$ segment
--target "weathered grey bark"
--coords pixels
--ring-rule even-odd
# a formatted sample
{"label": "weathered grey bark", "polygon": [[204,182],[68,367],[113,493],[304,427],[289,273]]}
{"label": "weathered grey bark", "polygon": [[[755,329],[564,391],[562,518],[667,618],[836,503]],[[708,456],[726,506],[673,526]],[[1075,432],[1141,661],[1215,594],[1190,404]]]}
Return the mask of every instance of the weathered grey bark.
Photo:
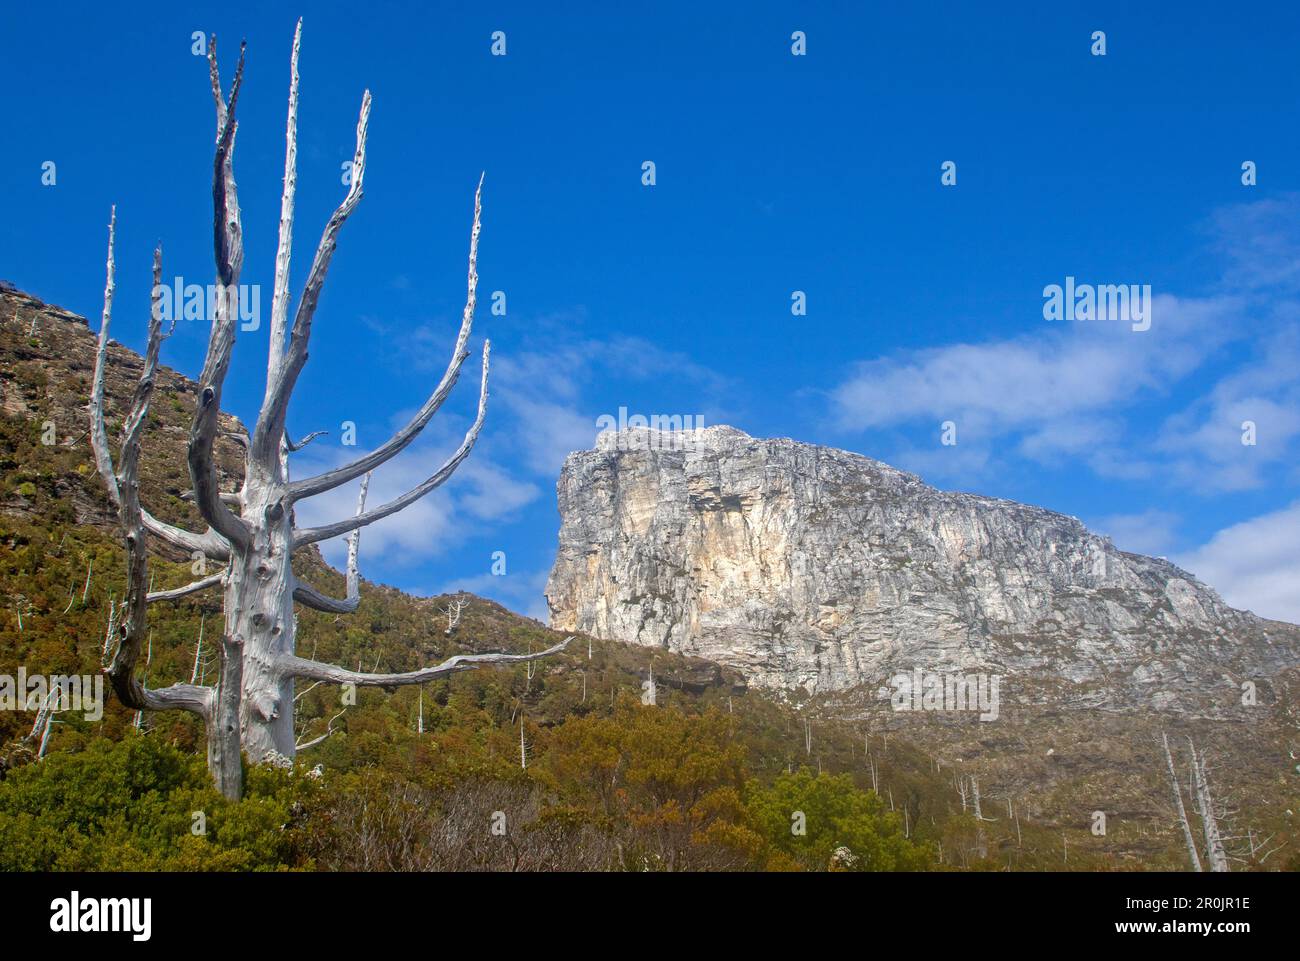
{"label": "weathered grey bark", "polygon": [[[243,45],[228,100],[223,95],[216,58],[216,37],[208,45],[209,71],[216,112],[216,143],[213,172],[214,248],[218,291],[187,453],[193,500],[209,529],[199,535],[159,522],[140,507],[134,470],[162,335],[156,304],[145,368],[123,439],[122,468],[115,476],[103,422],[103,376],[113,289],[111,239],[104,316],[91,401],[92,444],[101,477],[120,513],[127,542],[131,579],[121,644],[110,675],[120,698],[134,708],[184,707],[204,717],[209,727],[209,760],[221,790],[232,798],[240,792],[239,747],[255,762],[291,759],[297,747],[292,726],[295,678],[379,686],[419,683],[485,664],[529,661],[560,651],[568,641],[536,654],[456,656],[437,666],[404,673],[360,673],[296,656],[294,601],[317,610],[347,614],[359,603],[358,545],[360,528],[398,512],[444,483],[472,450],[486,413],[490,346],[485,340],[477,415],[459,447],[435,473],[409,492],[369,512],[363,508],[369,473],[408,447],[452,391],[469,351],[477,280],[476,261],[481,219],[481,178],[476,192],[470,245],[467,299],[450,364],[432,393],[410,422],[378,449],[342,467],[302,481],[290,481],[288,454],[315,436],[293,445],[285,431],[289,399],[306,362],[314,314],[342,227],[362,198],[371,97],[367,90],[361,101],[351,179],[345,198],[326,224],[291,325],[288,292],[296,184],[296,138],[301,20],[292,47],[285,167],[271,319],[266,390],[255,428],[249,436],[223,434],[219,424],[222,390],[230,365],[237,324],[234,298],[243,265],[242,225],[232,161],[237,128],[236,111],[243,75]],[[224,623],[217,686],[178,685],[163,691],[146,691],[133,675],[148,602],[178,597],[221,583],[224,594]],[[146,591],[145,530],[172,544],[226,564],[223,571],[182,588],[152,594]],[[313,543],[350,532],[346,598],[333,599],[295,577],[290,565],[294,551]],[[356,516],[319,527],[300,531],[293,527],[294,503],[364,476]],[[245,451],[244,479],[238,493],[221,491],[214,448],[218,436],[233,437]],[[161,261],[155,260],[156,290]]]}
{"label": "weathered grey bark", "polygon": [[1166,757],[1171,786],[1174,794],[1176,809],[1193,870],[1197,872],[1202,872],[1203,868],[1188,819],[1170,748],[1168,743],[1167,734],[1162,734],[1162,740]]}

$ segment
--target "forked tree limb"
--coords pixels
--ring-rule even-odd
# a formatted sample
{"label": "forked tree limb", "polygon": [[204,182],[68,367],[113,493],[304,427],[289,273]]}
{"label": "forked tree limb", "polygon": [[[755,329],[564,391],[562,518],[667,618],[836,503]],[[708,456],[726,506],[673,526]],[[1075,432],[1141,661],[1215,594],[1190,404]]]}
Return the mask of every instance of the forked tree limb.
{"label": "forked tree limb", "polygon": [[107,264],[108,278],[92,402],[92,434],[95,438],[96,458],[117,506],[126,546],[127,590],[123,603],[124,615],[117,627],[120,641],[106,672],[117,696],[129,708],[140,710],[184,709],[210,720],[213,689],[183,684],[150,691],[135,676],[135,668],[147,623],[147,552],[143,515],[139,501],[138,469],[141,438],[156,378],[158,358],[163,337],[161,326],[161,249],[156,250],[154,260],[154,295],[143,367],[123,428],[118,468],[115,474],[103,424],[103,363],[111,320],[114,266],[113,251],[115,211],[110,224]]}
{"label": "forked tree limb", "polygon": [[[293,595],[295,600],[312,609],[328,613],[350,613],[356,610],[359,604],[360,591],[359,586],[359,548],[360,530],[356,530],[350,535],[346,573],[346,598],[336,599],[323,594],[314,587],[296,578]],[[371,474],[366,474],[361,483],[356,514],[363,514]]]}
{"label": "forked tree limb", "polygon": [[457,672],[474,669],[485,664],[508,664],[532,661],[563,651],[573,638],[569,637],[565,641],[539,652],[521,655],[494,653],[454,656],[435,666],[404,673],[365,673],[291,655],[283,654],[276,659],[276,667],[287,677],[314,679],[335,683],[385,687],[418,684],[444,677]]}
{"label": "forked tree limb", "polygon": [[460,446],[436,472],[418,486],[380,507],[359,514],[349,519],[318,527],[295,530],[292,549],[296,550],[306,545],[354,531],[400,511],[440,486],[451,476],[471,451],[484,423],[488,393],[490,342],[484,341],[482,371],[478,408],[475,420],[467,432]]}
{"label": "forked tree limb", "polygon": [[[115,267],[113,256],[115,229],[115,206],[110,218],[104,306],[98,338],[90,401],[90,441],[97,469],[113,507],[121,511],[121,493],[115,471],[105,425],[104,406],[104,385],[110,339],[112,303],[115,291]],[[201,534],[195,534],[159,520],[141,507],[142,522],[148,532],[192,555],[199,553],[216,560],[226,560],[229,555],[227,544],[211,530]],[[155,251],[154,275],[156,291],[161,281],[161,248]],[[141,417],[137,423],[144,424]]]}
{"label": "forked tree limb", "polygon": [[466,303],[463,311],[462,322],[449,364],[435,390],[407,424],[380,447],[351,463],[313,477],[293,482],[289,486],[290,500],[296,500],[316,495],[335,488],[373,470],[401,452],[417,437],[439,409],[457,382],[463,363],[469,357],[468,341],[471,333],[476,302],[477,273],[476,268],[478,242],[481,229],[481,200],[483,179],[482,175],[475,194],[474,213],[470,245]]}
{"label": "forked tree limb", "polygon": [[327,730],[321,735],[309,741],[295,744],[295,750],[300,751],[305,750],[318,745],[338,731],[333,726],[335,722],[346,713],[346,707],[330,719],[327,725]]}

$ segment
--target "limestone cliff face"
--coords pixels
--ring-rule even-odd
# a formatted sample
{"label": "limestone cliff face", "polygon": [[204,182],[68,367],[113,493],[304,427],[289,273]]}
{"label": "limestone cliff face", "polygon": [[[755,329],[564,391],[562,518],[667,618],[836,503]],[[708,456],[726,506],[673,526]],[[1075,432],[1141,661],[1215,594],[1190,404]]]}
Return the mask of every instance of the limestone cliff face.
{"label": "limestone cliff face", "polygon": [[558,555],[546,588],[552,627],[704,657],[740,670],[754,685],[824,692],[881,684],[901,671],[992,671],[1093,704],[1123,707],[1239,703],[1241,680],[1264,685],[1277,670],[1300,663],[1300,629],[1229,608],[1214,591],[1168,561],[1123,552],[1070,517],[1005,500],[933,489],[914,476],[863,456],[785,439],[758,440],[727,426],[673,434],[639,431],[601,434],[596,450],[570,454],[557,487],[562,522]]}

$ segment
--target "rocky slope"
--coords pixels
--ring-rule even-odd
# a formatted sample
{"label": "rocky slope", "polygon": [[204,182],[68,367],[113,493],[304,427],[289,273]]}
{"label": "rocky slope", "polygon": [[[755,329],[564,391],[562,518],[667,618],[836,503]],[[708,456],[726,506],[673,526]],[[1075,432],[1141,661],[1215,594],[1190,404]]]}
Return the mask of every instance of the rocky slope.
{"label": "rocky slope", "polygon": [[610,432],[601,436],[596,450],[570,454],[559,481],[560,546],[547,589],[553,627],[705,657],[738,669],[757,685],[824,693],[858,687],[873,692],[901,672],[982,672],[1002,675],[1002,697],[1057,700],[1114,708],[1151,707],[1224,712],[1241,705],[1241,682],[1254,681],[1262,701],[1276,672],[1300,662],[1300,629],[1233,609],[1191,574],[1164,560],[1123,552],[1070,517],[1010,501],[933,489],[914,476],[863,456],[786,439],[758,440],[727,426],[682,433]]}

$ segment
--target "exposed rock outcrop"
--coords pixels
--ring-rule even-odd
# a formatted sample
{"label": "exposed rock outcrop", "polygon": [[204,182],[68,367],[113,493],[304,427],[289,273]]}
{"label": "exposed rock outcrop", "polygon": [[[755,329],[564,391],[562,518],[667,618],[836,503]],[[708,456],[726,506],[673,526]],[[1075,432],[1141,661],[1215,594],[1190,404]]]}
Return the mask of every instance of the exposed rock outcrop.
{"label": "exposed rock outcrop", "polygon": [[547,588],[552,627],[699,656],[736,668],[756,685],[830,692],[866,685],[873,690],[901,671],[979,671],[1003,674],[1008,688],[1055,694],[1095,706],[1230,710],[1242,700],[1241,682],[1253,681],[1264,700],[1271,675],[1300,661],[1300,629],[1232,609],[1214,591],[1168,561],[1123,552],[1070,516],[994,498],[935,490],[913,475],[857,454],[784,439],[758,440],[727,426],[688,432],[623,431],[601,434],[596,450],[570,454],[559,481],[560,545]]}

